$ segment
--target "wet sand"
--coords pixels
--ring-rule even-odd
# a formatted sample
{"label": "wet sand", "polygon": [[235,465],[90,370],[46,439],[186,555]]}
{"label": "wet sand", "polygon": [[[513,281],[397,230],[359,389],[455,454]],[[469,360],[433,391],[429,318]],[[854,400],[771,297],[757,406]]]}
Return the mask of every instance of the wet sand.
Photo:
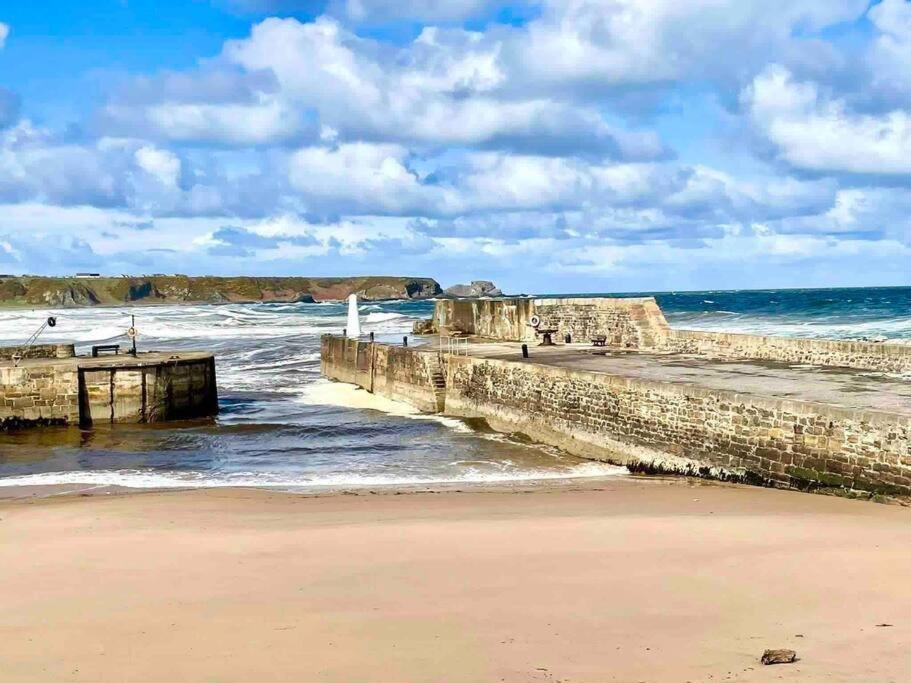
{"label": "wet sand", "polygon": [[[593,484],[544,488],[525,493],[487,491],[314,497],[237,489],[24,499],[0,501],[0,678],[4,681],[763,681],[911,681],[911,509],[813,495],[681,480],[616,479]],[[801,658],[796,664],[764,667],[757,661],[765,648],[796,648]]]}

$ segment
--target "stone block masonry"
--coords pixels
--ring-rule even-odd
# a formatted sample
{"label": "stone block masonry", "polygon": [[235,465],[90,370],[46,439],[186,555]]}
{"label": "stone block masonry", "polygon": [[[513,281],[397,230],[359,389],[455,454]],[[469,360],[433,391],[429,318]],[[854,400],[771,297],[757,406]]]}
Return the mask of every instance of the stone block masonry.
{"label": "stone block masonry", "polygon": [[609,346],[638,351],[687,354],[731,360],[758,360],[871,370],[890,373],[911,374],[911,345],[864,342],[860,341],[793,338],[672,329],[669,325],[655,299],[645,298],[604,298],[443,300],[436,303],[433,318],[429,326],[421,326],[420,332],[448,334],[455,332],[501,341],[530,341],[536,338],[534,329],[530,324],[534,315],[540,318],[540,328],[558,329],[557,340],[569,333],[574,341],[588,342],[596,336],[605,336]]}
{"label": "stone block masonry", "polygon": [[560,299],[534,299],[535,314],[541,319],[540,327],[559,330],[561,336],[569,333],[572,339],[583,342],[588,342],[600,335],[606,336],[609,346],[636,349],[657,347],[668,334],[669,328],[665,318],[653,297],[639,298],[582,298]]}
{"label": "stone block masonry", "polygon": [[15,355],[23,359],[41,359],[70,358],[75,356],[74,344],[36,344],[26,348],[20,347],[0,347],[0,361],[5,361],[12,360]]}
{"label": "stone block masonry", "polygon": [[436,302],[432,328],[444,333],[458,332],[491,339],[510,341],[530,341],[536,338],[535,329],[531,324],[533,316],[540,318],[539,328],[558,329],[561,335],[570,334],[573,339],[589,341],[596,335],[606,335],[610,344],[631,348],[655,347],[667,333],[668,325],[654,299],[649,298],[610,298],[534,299],[512,298],[468,300],[443,300]]}
{"label": "stone block masonry", "polygon": [[211,354],[199,353],[164,354],[148,353],[137,356],[26,358],[17,365],[9,362],[0,363],[0,430],[43,425],[76,425],[89,426],[101,423],[133,422],[138,423],[210,416],[218,412],[214,358]]}
{"label": "stone block masonry", "polygon": [[636,380],[597,373],[490,359],[449,357],[446,413],[488,418],[495,427],[522,433],[577,454],[664,471],[698,472],[712,476],[800,489],[836,488],[885,494],[911,495],[911,418],[894,414],[853,410],[796,400],[781,400],[693,386]]}
{"label": "stone block masonry", "polygon": [[27,362],[19,367],[9,364],[0,366],[0,430],[30,425],[54,425],[79,424],[79,380],[77,368],[71,364],[33,364]]}
{"label": "stone block masonry", "polygon": [[426,349],[397,347],[383,344],[377,344],[328,335],[321,337],[321,370],[323,375],[344,382],[354,384],[385,397],[410,404],[422,411],[430,413],[442,412],[444,408],[440,390],[436,387],[435,378],[445,374],[438,353]]}
{"label": "stone block masonry", "polygon": [[[685,473],[802,490],[835,490],[894,496],[911,496],[911,412],[864,410],[797,399],[791,400],[705,387],[692,383],[671,383],[527,361],[483,357],[442,355],[416,347],[402,348],[325,336],[322,341],[322,371],[327,377],[353,383],[392,399],[408,402],[422,410],[467,418],[482,418],[499,431],[516,432],[580,456],[628,465],[635,469]],[[432,375],[437,368],[444,374],[442,397]]]}
{"label": "stone block masonry", "polygon": [[890,373],[911,374],[911,345],[874,343],[860,341],[792,338],[684,330],[673,329],[658,347],[668,351],[735,360],[744,359],[872,370]]}

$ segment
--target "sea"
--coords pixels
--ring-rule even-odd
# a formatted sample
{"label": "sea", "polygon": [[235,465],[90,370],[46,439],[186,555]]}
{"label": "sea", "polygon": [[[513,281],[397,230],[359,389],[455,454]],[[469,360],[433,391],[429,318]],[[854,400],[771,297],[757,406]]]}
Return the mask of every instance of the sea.
{"label": "sea", "polygon": [[[135,315],[139,350],[209,350],[216,353],[220,411],[216,419],[157,424],[34,429],[0,434],[0,487],[64,485],[82,490],[120,488],[266,487],[303,493],[400,487],[504,485],[626,475],[624,468],[583,460],[517,436],[495,433],[482,423],[427,415],[356,388],[322,379],[319,370],[319,338],[322,333],[341,332],[346,320],[346,305],[339,303],[275,303],[0,311],[0,345],[19,345],[51,314],[58,323],[41,334],[41,342],[75,342],[80,353],[101,342],[127,344],[126,331]],[[676,292],[609,294],[605,296],[656,296],[672,327],[802,337],[881,340],[911,344],[911,287],[885,288]],[[378,340],[400,342],[417,319],[431,317],[434,301],[392,301],[361,304],[363,332],[373,332]]]}

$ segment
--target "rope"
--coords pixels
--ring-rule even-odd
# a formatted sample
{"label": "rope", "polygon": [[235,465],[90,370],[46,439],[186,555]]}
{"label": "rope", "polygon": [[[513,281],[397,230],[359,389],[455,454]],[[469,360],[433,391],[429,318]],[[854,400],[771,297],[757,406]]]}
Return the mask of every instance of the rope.
{"label": "rope", "polygon": [[44,322],[26,341],[25,343],[16,349],[11,358],[16,368],[25,356],[30,348],[34,345],[38,338],[47,327],[55,327],[57,322],[56,317],[50,315]]}

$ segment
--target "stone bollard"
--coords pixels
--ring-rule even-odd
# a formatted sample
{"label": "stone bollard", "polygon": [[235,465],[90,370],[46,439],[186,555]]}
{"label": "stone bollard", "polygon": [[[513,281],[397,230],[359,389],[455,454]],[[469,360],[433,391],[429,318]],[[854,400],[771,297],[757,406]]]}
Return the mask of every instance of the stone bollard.
{"label": "stone bollard", "polygon": [[571,342],[571,335],[572,334],[569,333],[565,334],[564,340],[566,344],[570,344]]}
{"label": "stone bollard", "polygon": [[529,358],[528,345],[526,344],[522,344],[522,354],[523,358]]}
{"label": "stone bollard", "polygon": [[403,338],[403,345],[404,347],[408,347],[408,338],[409,337],[405,336]]}
{"label": "stone bollard", "polygon": [[375,336],[374,332],[371,331],[369,334],[369,339],[371,343],[375,341]]}

